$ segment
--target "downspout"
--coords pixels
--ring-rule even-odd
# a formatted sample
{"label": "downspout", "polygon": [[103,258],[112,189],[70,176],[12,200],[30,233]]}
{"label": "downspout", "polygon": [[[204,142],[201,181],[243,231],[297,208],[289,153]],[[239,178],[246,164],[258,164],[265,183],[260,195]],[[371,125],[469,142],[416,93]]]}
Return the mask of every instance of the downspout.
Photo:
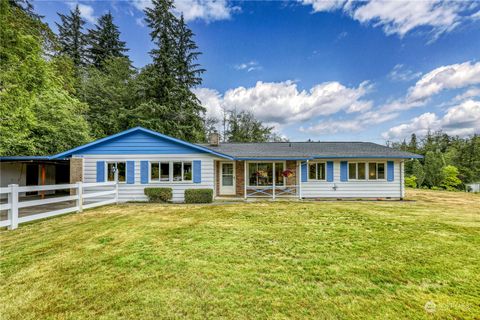
{"label": "downspout", "polygon": [[403,187],[404,189],[403,176],[403,166],[404,160],[400,161],[400,179],[399,177],[400,185],[400,200],[403,200],[404,196],[404,192]]}

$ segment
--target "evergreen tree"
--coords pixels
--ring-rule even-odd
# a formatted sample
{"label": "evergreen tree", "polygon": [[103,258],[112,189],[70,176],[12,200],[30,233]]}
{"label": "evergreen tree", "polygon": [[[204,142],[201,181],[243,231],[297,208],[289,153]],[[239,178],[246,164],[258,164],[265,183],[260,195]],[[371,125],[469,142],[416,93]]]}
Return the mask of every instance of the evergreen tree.
{"label": "evergreen tree", "polygon": [[86,37],[82,32],[85,22],[81,17],[78,5],[67,15],[57,13],[61,19],[61,24],[56,23],[59,33],[58,37],[60,46],[60,53],[69,56],[77,69],[85,65],[87,60],[86,57]]}
{"label": "evergreen tree", "polygon": [[425,178],[424,183],[429,187],[439,187],[444,177],[443,172],[444,163],[442,154],[438,151],[429,151],[426,153],[425,160],[424,168],[425,174]]}
{"label": "evergreen tree", "polygon": [[[142,71],[139,78],[139,87],[143,89],[139,94],[142,99],[132,114],[132,124],[145,126],[158,131],[189,141],[205,141],[204,122],[202,117],[205,110],[200,104],[200,102],[190,89],[197,83],[201,83],[199,79],[191,79],[187,74],[181,74],[179,70],[185,70],[186,65],[193,75],[199,76],[198,67],[193,62],[198,54],[192,52],[190,48],[197,48],[193,44],[186,40],[186,33],[179,31],[179,21],[172,12],[174,8],[172,0],[152,0],[152,7],[145,9],[146,21],[151,30],[150,34],[153,42],[157,47],[150,52],[153,61],[151,65],[146,66]],[[179,38],[180,33],[185,38],[180,42],[186,46],[181,51]],[[184,58],[189,60],[182,59],[181,52],[185,53]]]}
{"label": "evergreen tree", "polygon": [[177,68],[178,80],[189,89],[193,88],[201,84],[202,80],[201,75],[206,71],[196,62],[201,52],[198,51],[198,47],[193,40],[193,33],[185,23],[183,15],[182,14],[178,22],[177,33]]}
{"label": "evergreen tree", "polygon": [[100,70],[91,65],[87,70],[83,84],[79,89],[79,97],[90,106],[86,118],[91,126],[92,136],[95,138],[100,138],[128,129],[130,122],[130,114],[131,106],[135,104],[136,86],[135,76],[136,72],[131,66],[130,59],[123,57],[112,57],[104,61]]}
{"label": "evergreen tree", "polygon": [[109,12],[100,17],[94,29],[88,30],[88,35],[87,37],[89,45],[88,52],[88,58],[95,67],[100,68],[107,59],[114,57],[126,57],[125,52],[127,52],[126,43],[120,40],[120,33],[117,25],[114,24],[112,14]]}
{"label": "evergreen tree", "polygon": [[243,111],[241,112],[231,111],[228,118],[228,129],[226,133],[226,140],[229,142],[264,142],[269,141],[272,133],[273,127],[269,127],[264,125],[261,121],[257,120],[251,112]]}
{"label": "evergreen tree", "polygon": [[422,186],[425,179],[425,172],[422,165],[419,160],[415,159],[411,161],[412,165],[411,166],[411,175],[416,177],[416,183],[418,187]]}

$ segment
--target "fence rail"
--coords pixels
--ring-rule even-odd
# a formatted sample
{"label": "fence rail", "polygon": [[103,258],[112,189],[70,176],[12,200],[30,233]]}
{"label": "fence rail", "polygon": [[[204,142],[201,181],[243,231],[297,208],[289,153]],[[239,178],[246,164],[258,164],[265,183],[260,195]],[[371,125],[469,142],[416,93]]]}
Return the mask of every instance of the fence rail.
{"label": "fence rail", "polygon": [[[35,186],[24,186],[20,187],[15,184],[0,188],[0,195],[8,195],[8,202],[0,205],[0,210],[8,210],[7,220],[0,220],[0,227],[7,227],[11,230],[18,228],[18,224],[72,212],[81,212],[85,209],[92,208],[109,204],[118,203],[118,183],[114,182],[92,183],[86,183],[78,182],[74,184],[66,184]],[[51,197],[37,200],[19,201],[19,193],[39,191],[66,190],[64,189],[74,190],[76,194],[67,196]],[[69,207],[55,210],[48,211],[32,214],[27,216],[19,217],[19,209],[58,203],[68,201],[73,201],[73,205]],[[93,187],[113,187],[112,190],[103,191],[97,191],[86,193],[84,192]],[[93,199],[98,198],[98,200],[85,204],[83,199]],[[103,198],[107,196],[114,196],[108,200]]]}
{"label": "fence rail", "polygon": [[275,186],[246,186],[245,190],[246,192],[246,198],[252,197],[255,198],[271,198],[273,199],[286,197],[290,198],[291,197],[299,197],[299,189],[297,185],[277,185]]}

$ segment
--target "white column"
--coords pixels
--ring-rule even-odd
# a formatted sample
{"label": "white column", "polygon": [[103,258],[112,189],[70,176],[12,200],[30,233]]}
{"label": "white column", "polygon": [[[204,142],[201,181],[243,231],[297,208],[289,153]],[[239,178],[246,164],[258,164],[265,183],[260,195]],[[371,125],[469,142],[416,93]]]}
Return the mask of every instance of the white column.
{"label": "white column", "polygon": [[119,202],[119,186],[118,179],[115,184],[115,201],[117,205]]}
{"label": "white column", "polygon": [[78,212],[83,212],[83,186],[82,182],[77,182],[77,202]]}
{"label": "white column", "polygon": [[272,197],[274,201],[275,199],[275,162],[273,162],[273,166],[272,169],[273,167],[272,176],[272,186],[273,184],[272,193]]}
{"label": "white column", "polygon": [[11,184],[10,186],[9,184],[10,192],[8,196],[8,202],[10,203],[11,207],[8,211],[8,218],[10,221],[10,225],[7,229],[12,230],[18,228],[18,184]]}
{"label": "white column", "polygon": [[248,184],[247,179],[247,162],[245,159],[244,164],[244,199],[247,199],[247,182]]}
{"label": "white column", "polygon": [[[298,188],[299,198],[302,199],[302,163],[301,161],[297,161],[297,174]],[[308,166],[308,161],[307,164]]]}

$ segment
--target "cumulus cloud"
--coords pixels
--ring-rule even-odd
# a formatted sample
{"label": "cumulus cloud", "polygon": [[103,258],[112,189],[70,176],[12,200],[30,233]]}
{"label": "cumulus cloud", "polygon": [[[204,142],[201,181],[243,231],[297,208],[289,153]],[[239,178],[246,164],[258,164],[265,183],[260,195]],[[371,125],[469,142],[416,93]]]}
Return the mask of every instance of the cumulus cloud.
{"label": "cumulus cloud", "polygon": [[259,70],[262,68],[260,64],[259,66],[259,63],[255,61],[250,61],[248,62],[239,64],[234,66],[235,69],[238,70],[243,70],[247,72],[256,71],[254,70]]}
{"label": "cumulus cloud", "polygon": [[466,63],[448,65],[437,68],[426,74],[416,83],[414,87],[410,88],[407,97],[407,101],[422,101],[427,99],[434,95],[439,93],[443,90],[460,88],[480,83],[480,62],[475,63],[471,62],[464,62]]}
{"label": "cumulus cloud", "polygon": [[468,100],[460,104],[447,109],[444,115],[440,117],[433,113],[429,112],[421,115],[412,119],[408,122],[391,128],[381,135],[386,139],[403,139],[414,133],[418,135],[424,135],[429,131],[436,131],[441,130],[449,134],[463,136],[469,135],[480,132],[480,101]]}
{"label": "cumulus cloud", "polygon": [[390,80],[397,81],[410,81],[415,79],[421,76],[422,72],[415,72],[401,64],[396,64],[389,74],[388,76]]}
{"label": "cumulus cloud", "polygon": [[381,27],[387,35],[396,34],[401,37],[413,30],[420,27],[427,27],[433,35],[433,39],[444,33],[448,32],[454,29],[465,20],[472,19],[470,16],[471,6],[466,2],[459,2],[432,0],[414,1],[405,1],[373,0],[358,2],[342,0],[302,0],[303,5],[311,5],[314,12],[341,10],[359,22],[367,24],[372,24],[376,27]]}
{"label": "cumulus cloud", "polygon": [[367,112],[372,106],[372,102],[363,98],[372,90],[372,85],[367,82],[363,82],[357,87],[347,87],[338,82],[327,82],[316,85],[309,90],[299,90],[296,83],[292,81],[276,82],[264,82],[258,81],[254,87],[240,87],[228,90],[222,96],[218,91],[204,88],[195,90],[195,92],[205,108],[212,114],[219,114],[222,108],[228,110],[251,111],[259,119],[269,124],[274,124],[278,125],[304,121],[319,116],[328,116],[342,111],[348,113]]}
{"label": "cumulus cloud", "polygon": [[[177,15],[183,14],[186,22],[198,20],[202,20],[206,22],[210,22],[220,20],[227,20],[231,18],[232,14],[241,10],[239,6],[232,6],[228,4],[226,0],[175,0],[174,2],[175,8],[174,13],[179,14]],[[151,8],[152,4],[151,0],[131,0],[133,6],[142,11],[147,8]]]}

